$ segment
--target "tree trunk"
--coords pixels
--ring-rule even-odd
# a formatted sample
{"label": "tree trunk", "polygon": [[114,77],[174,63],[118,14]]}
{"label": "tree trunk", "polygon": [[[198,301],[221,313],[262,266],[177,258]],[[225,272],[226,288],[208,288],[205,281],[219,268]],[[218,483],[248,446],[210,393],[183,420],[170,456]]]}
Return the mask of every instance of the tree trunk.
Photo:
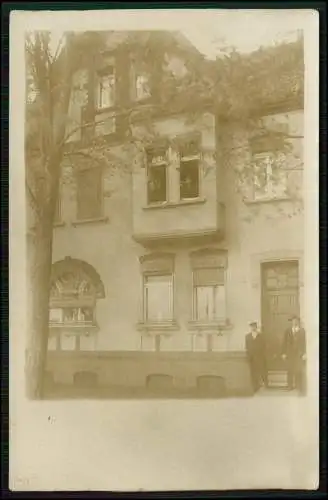
{"label": "tree trunk", "polygon": [[29,243],[28,255],[29,281],[29,314],[28,331],[26,351],[26,383],[27,397],[30,399],[41,399],[43,396],[43,385],[46,362],[48,341],[49,309],[49,297],[50,281],[52,261],[52,221],[50,215],[44,216],[37,221],[33,242]]}

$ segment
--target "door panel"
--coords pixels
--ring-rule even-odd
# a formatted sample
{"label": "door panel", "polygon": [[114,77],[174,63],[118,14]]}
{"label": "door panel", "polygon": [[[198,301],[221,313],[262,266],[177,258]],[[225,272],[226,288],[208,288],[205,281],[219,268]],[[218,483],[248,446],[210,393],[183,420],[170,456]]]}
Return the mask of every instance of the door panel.
{"label": "door panel", "polygon": [[290,317],[295,314],[299,315],[299,293],[298,264],[297,260],[287,262],[277,262],[262,264],[262,326],[266,339],[269,369],[284,369],[283,363],[281,359],[281,350],[284,332],[289,325]]}

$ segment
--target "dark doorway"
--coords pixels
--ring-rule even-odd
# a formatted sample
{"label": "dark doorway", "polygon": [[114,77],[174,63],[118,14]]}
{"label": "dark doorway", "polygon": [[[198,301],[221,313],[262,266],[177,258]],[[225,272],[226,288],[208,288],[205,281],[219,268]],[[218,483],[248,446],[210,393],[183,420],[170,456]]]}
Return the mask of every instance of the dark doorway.
{"label": "dark doorway", "polygon": [[262,287],[262,328],[266,338],[268,366],[269,370],[284,370],[284,364],[281,358],[281,350],[284,332],[288,327],[291,316],[295,314],[299,315],[299,265],[298,261],[278,261],[276,262],[265,263],[261,265]]}

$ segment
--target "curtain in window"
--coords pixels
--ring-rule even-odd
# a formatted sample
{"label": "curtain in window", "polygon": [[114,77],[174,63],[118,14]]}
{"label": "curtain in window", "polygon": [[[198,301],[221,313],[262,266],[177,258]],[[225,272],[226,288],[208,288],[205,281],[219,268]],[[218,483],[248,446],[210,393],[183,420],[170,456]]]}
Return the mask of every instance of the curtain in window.
{"label": "curtain in window", "polygon": [[217,268],[215,269],[203,269],[195,270],[193,275],[194,293],[194,311],[195,319],[199,321],[205,321],[224,320],[226,316],[225,301],[224,268]]}
{"label": "curtain in window", "polygon": [[166,276],[149,276],[145,277],[144,289],[145,295],[145,319],[149,321],[167,321],[173,319],[173,303],[172,276],[168,275]]}
{"label": "curtain in window", "polygon": [[99,89],[98,104],[100,108],[104,108],[114,106],[115,102],[115,78],[114,74],[103,76],[100,80],[99,85]]}
{"label": "curtain in window", "polygon": [[196,160],[184,161],[180,161],[180,198],[182,199],[197,198],[199,195],[199,161],[197,158]]}

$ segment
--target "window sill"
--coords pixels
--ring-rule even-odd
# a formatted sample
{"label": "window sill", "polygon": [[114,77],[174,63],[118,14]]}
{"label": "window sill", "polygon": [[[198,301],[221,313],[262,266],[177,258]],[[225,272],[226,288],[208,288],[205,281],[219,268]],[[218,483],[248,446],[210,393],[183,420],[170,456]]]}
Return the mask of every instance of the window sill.
{"label": "window sill", "polygon": [[99,329],[98,325],[93,323],[89,324],[83,323],[85,324],[79,324],[73,323],[69,324],[69,323],[65,324],[63,323],[50,323],[49,326],[49,330],[53,332],[58,331],[68,331],[77,333],[82,335],[86,333],[96,333]]}
{"label": "window sill", "polygon": [[291,201],[290,197],[286,195],[276,196],[271,196],[267,195],[262,197],[246,199],[244,201],[246,205],[251,205],[262,204],[280,202],[287,201]]}
{"label": "window sill", "polygon": [[159,335],[179,330],[179,326],[177,322],[173,320],[174,321],[152,322],[139,322],[137,325],[137,330],[140,331],[144,331],[148,333],[146,334],[153,335]]}
{"label": "window sill", "polygon": [[64,221],[57,221],[53,223],[53,227],[55,228],[59,227],[63,227],[67,225],[66,224]]}
{"label": "window sill", "polygon": [[99,217],[95,218],[87,219],[76,220],[72,222],[72,226],[75,227],[80,225],[91,224],[104,223],[108,223],[109,219],[107,216],[102,216],[104,217]]}
{"label": "window sill", "polygon": [[209,322],[201,321],[188,321],[188,329],[193,332],[191,333],[198,332],[199,334],[208,332],[212,333],[216,333],[218,335],[222,335],[222,332],[228,330],[232,328],[232,326],[229,320],[224,321],[207,321]]}
{"label": "window sill", "polygon": [[206,198],[193,198],[195,199],[191,199],[181,200],[177,202],[166,202],[155,204],[151,204],[143,207],[144,210],[161,209],[168,208],[181,207],[179,206],[192,205],[203,204],[206,202]]}
{"label": "window sill", "polygon": [[96,107],[95,111],[96,115],[98,115],[108,113],[113,113],[113,116],[119,107],[116,105],[111,105],[113,106],[101,107],[102,108]]}

